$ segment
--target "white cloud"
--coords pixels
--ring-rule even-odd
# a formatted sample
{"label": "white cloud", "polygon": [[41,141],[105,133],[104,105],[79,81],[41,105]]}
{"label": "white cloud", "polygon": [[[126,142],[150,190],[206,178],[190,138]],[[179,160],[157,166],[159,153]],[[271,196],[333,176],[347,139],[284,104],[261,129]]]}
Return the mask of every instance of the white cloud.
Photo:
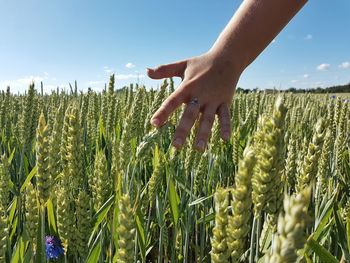
{"label": "white cloud", "polygon": [[291,80],[291,83],[297,83],[299,81],[297,80]]}
{"label": "white cloud", "polygon": [[101,85],[105,84],[105,81],[101,80],[90,80],[92,81],[88,81],[87,84],[90,86]]}
{"label": "white cloud", "polygon": [[30,84],[34,82],[36,89],[40,89],[40,82],[43,82],[44,86],[44,92],[48,92],[59,87],[61,88],[69,86],[66,84],[61,84],[56,81],[57,79],[53,77],[49,77],[49,73],[45,72],[44,71],[43,76],[36,75],[25,76],[17,79],[0,81],[0,90],[5,89],[9,85],[13,93],[21,92],[19,93],[25,92],[28,88]]}
{"label": "white cloud", "polygon": [[40,82],[44,80],[44,78],[40,76],[27,76],[29,77],[20,78],[15,81],[21,84],[26,84],[28,85],[33,82],[35,83]]}
{"label": "white cloud", "polygon": [[344,62],[339,65],[340,68],[345,69],[350,68],[350,62],[346,61],[348,62]]}
{"label": "white cloud", "polygon": [[330,69],[330,64],[324,63],[322,65],[321,63],[318,67],[317,65],[317,70],[321,71],[325,71]]}
{"label": "white cloud", "polygon": [[114,72],[114,69],[107,67],[109,66],[104,66],[104,72],[108,74],[112,74],[110,73]]}
{"label": "white cloud", "polygon": [[313,38],[314,37],[310,34],[309,34],[305,36],[304,39],[305,40],[312,40]]}
{"label": "white cloud", "polygon": [[135,68],[136,67],[133,63],[129,62],[124,66],[127,68],[132,69],[130,68]]}
{"label": "white cloud", "polygon": [[33,82],[37,84],[45,79],[43,78],[45,77],[37,76],[27,76],[14,80],[7,80],[0,82],[0,87],[3,88],[10,86],[10,87],[15,89],[26,88]]}
{"label": "white cloud", "polygon": [[304,78],[306,79],[310,77],[309,74],[304,74],[303,77]]}
{"label": "white cloud", "polygon": [[118,74],[114,76],[116,77],[115,78],[120,80],[133,79],[141,78],[145,78],[145,75],[143,74]]}
{"label": "white cloud", "polygon": [[[116,74],[115,77],[115,79],[120,80],[137,79],[137,78],[142,79],[140,78],[145,78],[145,75],[143,74]],[[91,80],[87,82],[88,87],[89,86],[101,86],[105,84],[106,82],[106,80]]]}

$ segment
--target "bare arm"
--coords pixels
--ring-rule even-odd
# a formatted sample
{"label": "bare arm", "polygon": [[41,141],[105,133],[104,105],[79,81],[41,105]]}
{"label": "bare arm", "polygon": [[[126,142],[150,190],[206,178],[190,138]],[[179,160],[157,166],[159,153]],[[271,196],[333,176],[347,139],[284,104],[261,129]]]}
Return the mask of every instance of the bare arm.
{"label": "bare arm", "polygon": [[293,17],[303,6],[308,0],[245,0],[241,5],[237,11],[212,47],[212,51],[217,52],[219,55],[224,56],[232,61],[236,61],[238,57],[240,66],[247,67],[266,47]]}
{"label": "bare arm", "polygon": [[160,66],[155,69],[148,69],[148,75],[152,78],[157,79],[177,76],[182,78],[182,82],[172,95],[168,97],[154,115],[151,120],[152,124],[158,127],[165,123],[172,112],[184,103],[187,104],[174,135],[173,145],[177,148],[181,148],[197,118],[201,118],[196,137],[195,146],[198,150],[205,150],[216,113],[218,115],[221,129],[221,137],[225,140],[229,139],[231,133],[229,108],[235,91],[235,87],[242,72],[265,48],[308,0],[245,0],[230,21],[210,50],[205,54],[178,62]]}

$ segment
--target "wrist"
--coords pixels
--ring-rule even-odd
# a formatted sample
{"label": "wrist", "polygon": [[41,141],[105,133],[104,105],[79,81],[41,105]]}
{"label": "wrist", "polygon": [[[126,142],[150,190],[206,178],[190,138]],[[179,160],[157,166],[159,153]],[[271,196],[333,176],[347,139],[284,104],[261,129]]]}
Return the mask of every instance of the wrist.
{"label": "wrist", "polygon": [[237,55],[232,52],[225,51],[225,49],[219,48],[215,46],[214,46],[207,52],[212,59],[214,64],[219,65],[224,68],[223,69],[223,70],[232,72],[239,75],[245,70],[246,66],[244,61],[237,53]]}

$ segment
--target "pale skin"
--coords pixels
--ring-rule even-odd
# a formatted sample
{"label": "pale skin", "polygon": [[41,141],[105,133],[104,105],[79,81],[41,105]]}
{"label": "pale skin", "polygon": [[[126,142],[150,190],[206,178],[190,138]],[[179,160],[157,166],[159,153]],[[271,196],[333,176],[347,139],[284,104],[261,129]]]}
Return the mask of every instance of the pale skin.
{"label": "pale skin", "polygon": [[[230,139],[231,130],[229,109],[235,92],[235,88],[240,76],[247,66],[252,63],[255,59],[267,46],[305,4],[308,0],[245,0],[241,5],[209,51],[201,55],[173,63],[160,66],[154,69],[148,69],[148,77],[155,79],[174,77],[180,77],[182,81],[178,87],[162,104],[152,117],[151,124],[157,127],[162,126],[176,109],[185,104],[185,109],[176,129],[173,140],[173,146],[179,149],[183,146],[195,122],[199,117],[199,126],[197,130],[194,146],[197,150],[205,151],[216,114],[219,120],[221,137],[225,140]],[[190,103],[194,98],[198,99],[198,103]]]}

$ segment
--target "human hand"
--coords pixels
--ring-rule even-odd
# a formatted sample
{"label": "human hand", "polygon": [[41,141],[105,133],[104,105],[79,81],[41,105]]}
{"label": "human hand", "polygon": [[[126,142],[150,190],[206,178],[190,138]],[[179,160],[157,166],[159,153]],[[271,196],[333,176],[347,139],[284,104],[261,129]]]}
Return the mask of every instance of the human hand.
{"label": "human hand", "polygon": [[164,124],[173,112],[185,102],[186,107],[177,127],[174,135],[173,146],[178,149],[181,148],[190,132],[192,127],[197,119],[200,118],[194,146],[197,150],[204,151],[208,141],[216,113],[218,116],[220,125],[221,137],[225,140],[230,139],[231,129],[230,107],[237,83],[242,70],[231,61],[224,57],[210,51],[202,55],[170,64],[160,66],[154,69],[148,69],[147,75],[151,78],[156,79],[167,78],[176,76],[182,78],[182,81],[176,90],[164,101],[160,107],[154,114],[151,119],[152,125],[159,127]]}

